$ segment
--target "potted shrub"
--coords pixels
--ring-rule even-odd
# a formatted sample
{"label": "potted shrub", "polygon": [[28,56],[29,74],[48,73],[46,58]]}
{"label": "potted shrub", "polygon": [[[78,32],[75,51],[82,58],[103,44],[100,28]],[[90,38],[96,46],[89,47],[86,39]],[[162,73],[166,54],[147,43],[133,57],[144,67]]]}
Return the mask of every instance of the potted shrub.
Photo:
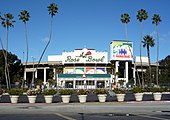
{"label": "potted shrub", "polygon": [[154,100],[159,101],[161,100],[163,89],[162,88],[154,87],[155,88],[151,88],[151,90],[153,93]]}
{"label": "potted shrub", "polygon": [[49,90],[44,90],[43,93],[45,100],[46,103],[52,103],[53,96],[57,93],[57,90],[53,89],[47,89]]}
{"label": "potted shrub", "polygon": [[145,88],[144,94],[152,94],[151,88]]}
{"label": "potted shrub", "polygon": [[21,89],[9,89],[11,90],[7,90],[8,94],[10,95],[11,103],[17,103],[18,101],[19,96],[23,94],[23,90]]}
{"label": "potted shrub", "polygon": [[80,103],[82,103],[86,102],[88,91],[84,89],[81,89],[77,90],[77,93]]}
{"label": "potted shrub", "polygon": [[69,103],[71,95],[73,92],[72,90],[68,89],[62,89],[61,88],[60,93],[63,103]]}
{"label": "potted shrub", "polygon": [[96,89],[95,92],[96,95],[98,96],[99,102],[105,102],[106,101],[106,97],[108,92],[108,90],[104,89]]}
{"label": "potted shrub", "polygon": [[114,91],[116,93],[117,101],[121,102],[124,101],[125,95],[125,90],[121,88],[115,88]]}
{"label": "potted shrub", "polygon": [[29,89],[28,91],[27,89],[27,96],[30,104],[31,103],[35,103],[38,92],[38,91],[33,89]]}
{"label": "potted shrub", "polygon": [[163,90],[162,89],[162,94],[170,94],[170,88],[162,88]]}
{"label": "potted shrub", "polygon": [[132,91],[134,94],[136,101],[142,101],[143,97],[144,92],[143,94],[144,90],[145,89],[137,86],[133,88]]}

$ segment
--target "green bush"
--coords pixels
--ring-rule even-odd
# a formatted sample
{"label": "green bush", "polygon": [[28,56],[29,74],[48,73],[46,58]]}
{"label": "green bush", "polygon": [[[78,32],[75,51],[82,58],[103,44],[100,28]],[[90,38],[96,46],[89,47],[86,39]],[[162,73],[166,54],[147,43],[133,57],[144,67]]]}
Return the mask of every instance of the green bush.
{"label": "green bush", "polygon": [[136,86],[137,87],[133,87],[132,90],[133,93],[142,93],[146,91],[144,88]]}
{"label": "green bush", "polygon": [[68,89],[61,89],[60,91],[60,95],[70,95],[74,92],[72,90]]}
{"label": "green bush", "polygon": [[95,94],[98,94],[96,95],[101,94],[107,94],[108,92],[108,90],[106,89],[95,89]]}
{"label": "green bush", "polygon": [[125,94],[125,90],[120,88],[115,88],[113,92],[115,92],[117,94]]}
{"label": "green bush", "polygon": [[164,88],[152,87],[154,88],[150,88],[150,91],[154,93],[157,92],[164,92]]}
{"label": "green bush", "polygon": [[53,95],[57,93],[57,90],[53,89],[47,89],[49,90],[44,90],[42,94],[45,95]]}
{"label": "green bush", "polygon": [[79,89],[81,90],[77,90],[77,95],[87,95],[88,93],[88,91],[84,89]]}
{"label": "green bush", "polygon": [[170,88],[162,88],[163,90],[163,92],[170,92]]}
{"label": "green bush", "polygon": [[22,95],[23,94],[23,90],[21,89],[11,89],[6,91],[8,92],[6,93],[9,93],[9,95]]}

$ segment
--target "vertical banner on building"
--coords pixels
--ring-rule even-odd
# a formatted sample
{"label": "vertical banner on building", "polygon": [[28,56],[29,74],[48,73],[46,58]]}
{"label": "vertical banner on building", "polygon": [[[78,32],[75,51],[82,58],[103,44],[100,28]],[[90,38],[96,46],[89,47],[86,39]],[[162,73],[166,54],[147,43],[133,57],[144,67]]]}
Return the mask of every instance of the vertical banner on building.
{"label": "vertical banner on building", "polygon": [[132,42],[120,41],[112,41],[110,45],[110,56],[111,54],[110,59],[113,60],[128,60],[132,61],[133,59],[133,44]]}

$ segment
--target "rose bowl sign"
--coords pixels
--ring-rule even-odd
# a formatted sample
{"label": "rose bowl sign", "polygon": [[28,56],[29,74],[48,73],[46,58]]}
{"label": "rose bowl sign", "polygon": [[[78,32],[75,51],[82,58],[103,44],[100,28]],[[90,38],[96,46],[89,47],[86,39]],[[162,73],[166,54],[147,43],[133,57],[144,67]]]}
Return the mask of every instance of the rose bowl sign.
{"label": "rose bowl sign", "polygon": [[133,59],[133,44],[132,42],[120,41],[112,41],[110,45],[110,53],[111,57],[110,55],[110,60],[128,60],[132,61]]}
{"label": "rose bowl sign", "polygon": [[93,49],[89,49],[83,48],[85,49],[77,49],[73,51],[75,52],[63,52],[62,56],[63,58],[62,62],[65,63],[107,63],[108,61],[108,59],[107,52],[97,52]]}

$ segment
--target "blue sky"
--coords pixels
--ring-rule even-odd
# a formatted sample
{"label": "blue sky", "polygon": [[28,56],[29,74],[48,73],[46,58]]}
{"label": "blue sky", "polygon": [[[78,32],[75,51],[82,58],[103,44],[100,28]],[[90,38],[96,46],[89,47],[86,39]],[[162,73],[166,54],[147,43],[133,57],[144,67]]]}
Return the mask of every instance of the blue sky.
{"label": "blue sky", "polygon": [[[137,10],[144,9],[148,12],[149,16],[148,20],[143,22],[143,36],[148,34],[153,35],[155,39],[155,25],[152,24],[151,21],[153,14],[160,14],[162,21],[159,26],[160,48],[160,54],[159,59],[164,59],[168,55],[170,55],[170,18],[169,14],[170,8],[169,9],[170,1],[168,0],[104,0],[0,0],[0,9],[1,15],[7,13],[11,13],[14,15],[16,22],[14,25],[14,28],[10,28],[9,37],[9,51],[18,56],[22,61],[27,55],[22,53],[26,51],[25,36],[24,27],[23,23],[20,21],[18,16],[21,10],[29,10],[31,18],[29,22],[27,23],[29,43],[29,61],[32,61],[31,55],[38,61],[41,53],[48,39],[49,35],[50,17],[47,10],[47,6],[51,3],[56,3],[58,6],[58,14],[54,17],[53,22],[53,29],[52,40],[43,57],[42,61],[47,61],[47,56],[50,55],[62,54],[63,51],[73,51],[74,49],[86,47],[87,48],[93,48],[99,51],[106,51],[110,54],[110,42],[113,40],[125,40],[125,29],[123,24],[121,23],[120,18],[121,14],[128,13],[131,17],[131,21],[128,25],[129,40],[134,43],[134,55],[139,57],[140,35],[140,23],[136,19]],[[0,25],[0,36],[5,46],[6,33],[4,28]],[[151,48],[151,61],[154,62],[156,61],[156,46],[153,48]],[[145,48],[143,48],[142,56],[147,56]]]}

